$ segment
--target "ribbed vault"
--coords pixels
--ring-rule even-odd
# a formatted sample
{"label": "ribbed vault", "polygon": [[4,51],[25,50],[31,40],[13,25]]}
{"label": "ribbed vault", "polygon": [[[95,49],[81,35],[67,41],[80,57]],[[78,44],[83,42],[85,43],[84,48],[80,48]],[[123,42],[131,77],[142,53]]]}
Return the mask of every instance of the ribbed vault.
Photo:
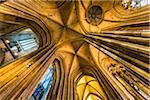
{"label": "ribbed vault", "polygon": [[[149,54],[150,50],[149,45],[150,38],[149,23],[150,6],[145,6],[141,8],[132,10],[127,10],[122,7],[120,0],[103,1],[93,0],[64,1],[34,0],[10,0],[0,4],[0,36],[14,31],[20,29],[27,27],[31,28],[36,33],[39,40],[39,49],[11,63],[0,69],[0,100],[7,100],[11,99],[14,100],[21,99],[28,100],[31,96],[43,75],[50,64],[53,64],[54,74],[52,85],[47,97],[48,100],[97,100],[101,99],[112,100],[135,100],[139,99],[141,100],[146,99],[150,96],[149,89]],[[101,9],[101,13],[94,8],[94,6],[99,6]],[[25,65],[29,63],[33,63],[29,68]],[[80,80],[82,85],[80,89],[78,89],[80,84]],[[97,16],[101,20],[97,22]],[[87,93],[82,92],[84,88]],[[92,21],[87,21],[90,17]],[[87,14],[90,12],[95,15]],[[90,83],[93,81],[97,83]],[[87,96],[83,96],[84,93]]]}

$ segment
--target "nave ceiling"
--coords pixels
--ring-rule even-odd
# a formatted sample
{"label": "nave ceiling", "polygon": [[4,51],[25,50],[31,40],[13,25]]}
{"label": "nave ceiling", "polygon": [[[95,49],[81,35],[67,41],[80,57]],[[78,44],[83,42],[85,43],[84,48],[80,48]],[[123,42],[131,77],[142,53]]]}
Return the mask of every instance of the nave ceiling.
{"label": "nave ceiling", "polygon": [[[40,42],[39,43],[40,47],[37,51],[32,53],[9,64],[5,67],[0,69],[0,99],[29,99],[38,81],[42,76],[44,72],[48,67],[49,64],[53,63],[54,59],[58,59],[61,64],[53,68],[56,70],[56,75],[54,75],[54,81],[52,85],[52,88],[49,93],[47,99],[58,100],[74,100],[82,98],[77,92],[76,86],[80,79],[85,75],[93,77],[100,84],[101,90],[99,93],[93,92],[94,95],[99,96],[102,92],[102,98],[110,100],[124,99],[125,100],[144,99],[149,96],[149,64],[149,40],[150,42],[149,22],[150,6],[146,6],[138,9],[124,9],[120,0],[111,0],[106,1],[96,0],[61,1],[35,0],[10,0],[0,4],[0,35],[2,36],[18,29],[31,28],[36,34]],[[30,68],[23,67],[29,62],[33,63]],[[93,93],[89,90],[88,94]],[[139,91],[143,92],[141,95]],[[147,31],[140,31],[145,30]]]}

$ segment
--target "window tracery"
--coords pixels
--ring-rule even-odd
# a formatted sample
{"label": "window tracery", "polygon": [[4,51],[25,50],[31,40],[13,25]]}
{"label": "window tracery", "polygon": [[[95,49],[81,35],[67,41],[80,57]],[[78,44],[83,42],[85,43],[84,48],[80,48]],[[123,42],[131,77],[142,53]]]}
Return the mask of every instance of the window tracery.
{"label": "window tracery", "polygon": [[103,16],[103,12],[102,8],[98,5],[90,5],[86,13],[87,22],[93,25],[98,25],[101,21]]}
{"label": "window tracery", "polygon": [[[23,29],[19,29],[13,32],[11,32],[0,37],[0,45],[1,43],[0,48],[1,48],[0,53],[0,66],[2,66],[14,60],[16,60],[16,58],[19,58],[28,54],[32,52],[33,52],[39,48],[39,42],[36,34],[29,28],[21,28]],[[5,57],[4,55],[5,53]],[[1,63],[2,62],[4,63]]]}
{"label": "window tracery", "polygon": [[53,72],[53,68],[51,65],[50,67],[46,72],[44,76],[38,85],[35,91],[32,95],[31,100],[45,100],[46,97],[48,93],[51,86],[52,81],[53,77],[52,78]]}

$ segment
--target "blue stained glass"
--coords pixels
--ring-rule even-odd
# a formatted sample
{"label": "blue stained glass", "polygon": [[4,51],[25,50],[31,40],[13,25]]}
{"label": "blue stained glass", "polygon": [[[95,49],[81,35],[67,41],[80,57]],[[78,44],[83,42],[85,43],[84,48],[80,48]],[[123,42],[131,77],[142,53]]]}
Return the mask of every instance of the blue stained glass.
{"label": "blue stained glass", "polygon": [[33,93],[31,98],[29,99],[32,100],[45,100],[47,93],[48,95],[48,89],[49,91],[52,82],[53,76],[53,69],[51,65],[50,66],[46,72],[45,73],[43,77],[37,87],[34,93]]}

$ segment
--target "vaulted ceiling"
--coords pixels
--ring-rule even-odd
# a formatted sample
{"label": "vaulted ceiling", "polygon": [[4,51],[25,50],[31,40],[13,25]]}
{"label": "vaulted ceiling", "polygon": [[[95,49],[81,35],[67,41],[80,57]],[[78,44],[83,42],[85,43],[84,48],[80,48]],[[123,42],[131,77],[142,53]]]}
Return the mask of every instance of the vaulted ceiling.
{"label": "vaulted ceiling", "polygon": [[[61,76],[54,75],[55,82],[53,86],[54,89],[50,91],[48,98],[61,99],[67,100],[71,100],[78,97],[72,96],[77,94],[71,91],[75,91],[75,87],[79,80],[82,76],[87,75],[94,77],[98,82],[102,88],[103,93],[107,96],[107,99],[113,98],[114,100],[119,99],[129,99],[138,98],[143,99],[143,97],[137,93],[134,89],[130,90],[129,85],[125,87],[125,83],[130,84],[121,77],[129,77],[126,79],[133,79],[130,77],[133,73],[133,77],[143,83],[146,88],[139,88],[147,94],[148,87],[148,79],[149,75],[147,71],[150,68],[148,68],[149,40],[150,35],[149,28],[149,6],[146,6],[140,9],[132,10],[128,10],[123,8],[120,0],[111,0],[106,1],[96,0],[91,0],[65,1],[33,0],[11,0],[0,4],[0,35],[3,35],[12,32],[13,30],[20,29],[27,27],[31,28],[37,35],[39,42],[40,47],[37,51],[26,56],[25,57],[14,62],[2,69],[0,69],[0,73],[2,73],[1,79],[2,89],[0,89],[0,99],[21,98],[29,98],[35,87],[39,79],[47,68],[48,64],[52,63],[55,58],[59,59],[62,63],[61,67],[58,72],[60,72]],[[26,64],[30,62],[33,63],[32,67],[28,69],[24,68],[25,63]],[[129,73],[121,74],[117,73],[124,73],[124,69]],[[11,79],[14,79],[14,83],[10,83]],[[4,87],[8,82],[10,82],[8,86]],[[20,71],[13,75],[18,69]],[[27,81],[26,83],[21,79],[25,79]],[[14,84],[18,82],[18,81],[22,84]],[[56,97],[53,93],[58,93]],[[120,75],[119,77],[115,76],[116,74]],[[8,77],[6,73],[10,73]],[[34,82],[33,86],[30,82]],[[136,86],[140,87],[140,83]],[[135,85],[136,82],[132,80]],[[22,75],[28,75],[26,77]],[[58,90],[56,86],[59,86]],[[64,93],[60,92],[64,90]],[[20,65],[17,64],[19,61]],[[6,90],[12,88],[8,91]],[[59,79],[56,78],[59,76]],[[143,31],[140,30],[147,30]],[[34,74],[30,73],[33,72]]]}

